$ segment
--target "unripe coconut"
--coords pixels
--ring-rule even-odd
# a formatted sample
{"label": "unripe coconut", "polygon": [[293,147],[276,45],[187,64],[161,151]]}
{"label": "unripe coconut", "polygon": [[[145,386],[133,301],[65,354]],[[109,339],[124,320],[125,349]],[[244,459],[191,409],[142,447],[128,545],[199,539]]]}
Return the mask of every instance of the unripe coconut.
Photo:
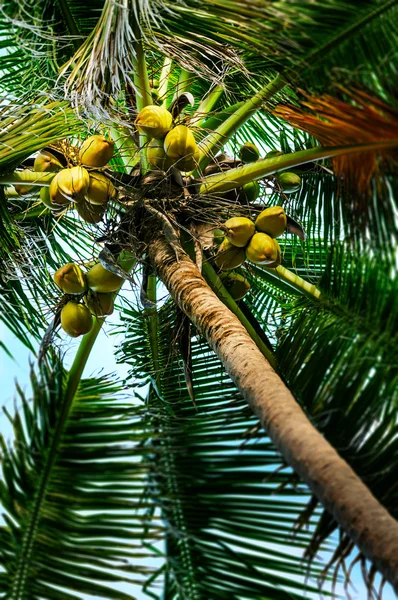
{"label": "unripe coconut", "polygon": [[284,155],[285,154],[281,151],[277,150],[272,150],[266,154],[266,158],[269,159],[269,158],[273,158]]}
{"label": "unripe coconut", "polygon": [[124,280],[122,277],[105,269],[99,262],[89,270],[87,274],[87,279],[88,287],[95,292],[106,293],[118,291]]}
{"label": "unripe coconut", "polygon": [[153,166],[157,167],[163,171],[167,171],[172,165],[174,161],[167,156],[164,147],[164,138],[153,138],[149,144],[147,150],[147,158],[149,163]]}
{"label": "unripe coconut", "polygon": [[97,317],[101,318],[112,314],[114,309],[114,301],[112,293],[97,293],[91,291],[85,296],[84,301],[86,305],[92,314]]}
{"label": "unripe coconut", "polygon": [[139,113],[136,119],[135,124],[139,131],[153,138],[157,138],[165,135],[172,127],[172,114],[162,106],[151,105],[143,108]]}
{"label": "unripe coconut", "polygon": [[285,231],[287,223],[287,217],[282,206],[274,206],[265,209],[259,214],[255,222],[256,230],[266,233],[272,237],[275,238],[281,235]]}
{"label": "unripe coconut", "polygon": [[225,238],[224,233],[221,229],[216,229],[214,230],[213,231],[213,243],[218,246],[223,242],[224,238]]}
{"label": "unripe coconut", "polygon": [[233,245],[241,248],[245,247],[255,232],[255,223],[248,218],[244,217],[234,217],[229,219],[225,222],[224,226],[226,230],[226,237],[230,240]]}
{"label": "unripe coconut", "polygon": [[65,294],[83,294],[87,289],[87,285],[84,273],[78,265],[74,263],[68,263],[56,271],[53,277],[55,283]]}
{"label": "unripe coconut", "polygon": [[296,173],[290,172],[283,172],[277,175],[277,180],[281,187],[284,193],[291,193],[295,192],[299,190],[301,186],[301,179]]}
{"label": "unripe coconut", "polygon": [[240,274],[232,272],[221,274],[221,279],[223,283],[227,290],[230,294],[235,300],[239,300],[244,297],[251,287],[250,284],[244,276]]}
{"label": "unripe coconut", "polygon": [[104,137],[100,135],[93,135],[86,139],[83,143],[79,151],[79,159],[83,165],[93,167],[103,167],[111,160],[114,150],[114,143],[112,140],[108,140]]}
{"label": "unripe coconut", "polygon": [[199,160],[199,151],[195,139],[191,130],[187,127],[183,125],[178,125],[167,134],[164,141],[164,149],[167,156],[175,161],[175,166],[184,171],[188,171],[193,169],[195,165],[195,161]]}
{"label": "unripe coconut", "polygon": [[236,268],[242,265],[245,260],[245,251],[243,248],[239,248],[235,246],[226,238],[219,247],[218,252],[215,259],[215,264],[222,270],[227,270]]}
{"label": "unripe coconut", "polygon": [[[43,204],[54,212],[58,212],[64,208],[64,205],[54,204],[52,203],[50,195],[50,188],[48,187],[44,187],[44,186],[40,188],[40,199]],[[66,201],[67,205],[70,202]]]}
{"label": "unripe coconut", "polygon": [[105,206],[101,205],[94,205],[89,202],[83,201],[75,204],[76,211],[85,222],[92,224],[99,223],[102,219],[105,213]]}
{"label": "unripe coconut", "polygon": [[266,265],[271,264],[278,260],[277,247],[274,243],[274,240],[267,234],[259,232],[261,233],[255,233],[251,239],[246,249],[246,259],[254,263]]}
{"label": "unripe coconut", "polygon": [[82,304],[77,304],[73,302],[69,302],[61,309],[61,325],[64,331],[70,336],[75,338],[79,336],[87,333],[92,329],[93,321],[92,316],[87,307]]}
{"label": "unripe coconut", "polygon": [[[87,192],[90,181],[90,177],[88,172],[85,168],[78,166],[61,170],[55,177],[57,187],[60,194],[71,201],[77,202],[83,200]],[[50,197],[51,195],[51,184],[50,186]]]}
{"label": "unripe coconut", "polygon": [[260,152],[256,145],[250,142],[245,142],[241,147],[239,151],[239,155],[242,162],[246,164],[254,162],[258,160],[260,156]]}
{"label": "unripe coconut", "polygon": [[260,194],[261,189],[259,183],[255,180],[244,185],[242,189],[239,192],[239,201],[242,202],[252,203],[257,199]]}
{"label": "unripe coconut", "polygon": [[63,165],[59,161],[54,155],[47,151],[42,150],[36,157],[34,163],[34,171],[41,172],[56,172],[62,169]]}
{"label": "unripe coconut", "polygon": [[15,184],[14,187],[17,194],[22,196],[31,193],[36,188],[34,187],[36,186]]}
{"label": "unripe coconut", "polygon": [[90,172],[88,189],[86,193],[85,199],[93,205],[105,205],[109,199],[113,199],[116,195],[116,190],[112,182],[107,176],[100,172]]}

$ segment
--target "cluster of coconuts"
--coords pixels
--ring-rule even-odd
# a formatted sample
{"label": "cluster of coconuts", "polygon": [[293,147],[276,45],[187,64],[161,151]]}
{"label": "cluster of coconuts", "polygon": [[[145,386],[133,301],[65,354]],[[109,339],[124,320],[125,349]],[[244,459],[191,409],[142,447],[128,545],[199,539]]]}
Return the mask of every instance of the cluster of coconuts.
{"label": "cluster of coconuts", "polygon": [[222,272],[239,267],[247,260],[253,263],[265,266],[269,268],[275,268],[281,264],[281,254],[279,244],[275,238],[280,237],[286,228],[288,219],[282,206],[275,206],[264,209],[258,216],[255,222],[246,217],[232,217],[225,222],[223,226],[225,236],[218,249],[215,259],[215,263]]}
{"label": "cluster of coconuts", "polygon": [[78,157],[79,165],[65,168],[52,153],[44,150],[39,153],[34,162],[34,170],[40,172],[56,172],[55,176],[48,187],[42,187],[40,191],[40,199],[46,206],[56,213],[65,210],[72,203],[83,220],[89,223],[98,223],[104,215],[108,201],[116,196],[116,191],[110,179],[100,171],[96,170],[107,165],[113,154],[115,144],[101,135],[93,135],[85,140],[79,150]]}
{"label": "cluster of coconuts", "polygon": [[150,105],[143,108],[139,113],[135,121],[135,125],[140,132],[145,134],[151,139],[147,148],[147,160],[154,167],[166,171],[173,166],[184,172],[192,171],[195,167],[199,158],[200,153],[193,134],[191,130],[186,126],[181,124],[174,125],[172,115],[168,110],[161,106],[154,105]]}
{"label": "cluster of coconuts", "polygon": [[99,262],[85,273],[76,263],[68,263],[54,273],[54,280],[56,284],[66,296],[67,301],[61,311],[60,317],[63,330],[70,336],[76,338],[90,331],[93,325],[93,315],[97,318],[104,318],[113,313],[114,293],[118,291],[123,282],[123,278],[107,270]]}

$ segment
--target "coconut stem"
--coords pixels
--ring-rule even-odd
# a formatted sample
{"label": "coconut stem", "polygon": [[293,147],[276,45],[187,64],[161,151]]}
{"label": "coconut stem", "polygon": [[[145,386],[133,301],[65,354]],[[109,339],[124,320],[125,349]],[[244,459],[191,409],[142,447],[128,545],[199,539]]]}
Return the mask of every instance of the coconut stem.
{"label": "coconut stem", "polygon": [[167,101],[167,92],[168,88],[169,80],[172,64],[172,59],[168,57],[165,57],[162,69],[160,75],[158,89],[158,97],[161,102],[162,100],[162,106],[166,109]]}
{"label": "coconut stem", "polygon": [[201,102],[198,108],[190,122],[191,125],[195,125],[197,127],[201,127],[204,121],[210,112],[214,107],[224,92],[224,88],[220,85],[216,85]]}
{"label": "coconut stem", "polygon": [[[134,85],[137,111],[139,112],[145,107],[152,104],[152,99],[145,57],[145,53],[143,48],[140,28],[137,15],[137,20],[133,26],[135,38],[136,40],[133,45],[133,49]],[[148,171],[148,163],[146,153],[146,147],[149,140],[148,136],[140,131],[139,135],[140,159],[142,172],[145,173]]]}

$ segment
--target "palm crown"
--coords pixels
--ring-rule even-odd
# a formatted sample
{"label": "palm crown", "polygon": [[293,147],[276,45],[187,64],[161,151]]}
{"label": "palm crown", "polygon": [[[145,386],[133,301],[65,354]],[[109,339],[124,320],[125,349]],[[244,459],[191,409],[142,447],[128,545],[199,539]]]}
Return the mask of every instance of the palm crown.
{"label": "palm crown", "polygon": [[[132,598],[137,588],[152,598],[201,600],[211,598],[302,598],[304,590],[317,595],[319,582],[347,574],[345,562],[361,561],[371,594],[376,572],[397,587],[396,389],[397,373],[394,194],[398,124],[392,57],[396,49],[396,2],[290,2],[138,0],[91,2],[89,10],[70,0],[23,3],[8,1],[2,6],[1,23],[7,54],[2,57],[1,84],[4,94],[0,154],[2,319],[19,340],[38,355],[31,372],[32,397],[17,388],[19,408],[10,418],[15,432],[13,448],[2,441],[2,506],[0,591],[6,599]],[[123,337],[116,359],[131,366],[127,382],[110,376],[82,379],[85,363],[115,300],[120,318],[117,330]],[[67,372],[57,347],[66,334],[83,336],[71,369]],[[66,314],[78,306],[86,320],[76,330]],[[116,296],[124,279],[140,290],[140,303],[125,290]],[[109,283],[104,288],[97,282],[98,262]],[[331,554],[326,568],[316,556],[321,549]],[[129,388],[144,389],[132,404]]]}

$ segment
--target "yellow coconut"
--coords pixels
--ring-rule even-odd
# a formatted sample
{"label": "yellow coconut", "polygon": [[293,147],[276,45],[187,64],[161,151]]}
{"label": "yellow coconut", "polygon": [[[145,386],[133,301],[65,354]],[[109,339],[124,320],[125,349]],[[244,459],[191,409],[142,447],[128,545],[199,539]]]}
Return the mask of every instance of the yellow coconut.
{"label": "yellow coconut", "polygon": [[68,263],[56,271],[53,277],[55,283],[65,294],[83,294],[87,289],[87,285],[84,273],[78,265],[74,263]]}
{"label": "yellow coconut", "polygon": [[218,252],[215,259],[215,264],[222,270],[227,270],[236,268],[242,265],[245,260],[245,251],[243,248],[239,248],[235,246],[226,238],[219,247]]}
{"label": "yellow coconut", "polygon": [[250,284],[244,276],[238,273],[230,272],[221,275],[221,279],[224,285],[230,294],[235,300],[239,300],[245,296],[250,289]]}
{"label": "yellow coconut", "polygon": [[266,265],[274,263],[278,257],[278,251],[273,239],[267,234],[260,232],[254,234],[249,243],[246,249],[246,259],[254,263]]}
{"label": "yellow coconut", "polygon": [[248,218],[244,217],[234,217],[227,220],[224,225],[226,232],[225,234],[226,236],[234,246],[241,248],[245,247],[254,233],[255,233],[255,223]]}
{"label": "yellow coconut", "polygon": [[139,131],[147,135],[152,138],[157,138],[165,135],[172,127],[172,114],[162,106],[151,105],[143,108],[139,113],[136,119],[135,124]]}
{"label": "yellow coconut", "polygon": [[84,200],[84,201],[75,204],[76,211],[84,221],[88,223],[93,224],[99,223],[102,219],[105,213],[105,206],[101,205],[95,205],[88,202]]}
{"label": "yellow coconut", "polygon": [[112,182],[107,176],[100,172],[90,172],[88,189],[86,193],[85,199],[92,204],[97,205],[105,205],[109,199],[113,199],[116,195],[116,190]]}
{"label": "yellow coconut", "polygon": [[164,138],[153,138],[149,144],[147,150],[147,157],[148,161],[151,165],[156,167],[166,172],[173,164],[173,160],[168,157],[164,149]]}
{"label": "yellow coconut", "polygon": [[277,250],[277,257],[275,261],[271,263],[266,265],[268,269],[269,268],[274,268],[278,267],[281,263],[281,252],[280,247],[276,239],[273,239],[274,244]]}
{"label": "yellow coconut", "polygon": [[87,333],[91,330],[93,323],[92,315],[87,307],[82,304],[77,304],[73,302],[69,302],[61,309],[61,325],[64,331],[70,336],[74,338]]}
{"label": "yellow coconut", "polygon": [[101,318],[112,314],[114,309],[114,301],[112,293],[97,293],[89,291],[89,293],[85,296],[84,301],[86,305],[94,316]]}
{"label": "yellow coconut", "polygon": [[[82,201],[87,192],[90,181],[89,173],[85,168],[78,166],[61,170],[55,177],[53,181],[56,180],[57,189],[60,194],[69,200],[75,202]],[[51,195],[51,184],[50,186],[50,197]]]}
{"label": "yellow coconut", "polygon": [[[59,211],[64,209],[65,208],[65,204],[63,205],[55,204],[51,201],[50,192],[50,188],[48,187],[44,187],[44,186],[40,188],[40,199],[43,204],[48,208],[55,212],[59,212]],[[65,199],[66,205],[70,203]]]}
{"label": "yellow coconut", "polygon": [[301,179],[296,173],[290,172],[284,172],[277,175],[277,179],[284,193],[291,193],[295,192],[299,190],[301,186]]}
{"label": "yellow coconut", "polygon": [[199,157],[199,151],[195,139],[191,130],[187,127],[183,125],[178,125],[167,134],[164,140],[164,148],[166,155],[174,161],[176,167],[183,171],[188,171],[193,169]]}
{"label": "yellow coconut", "polygon": [[68,206],[70,203],[70,199],[61,192],[58,185],[58,181],[59,175],[63,172],[61,171],[55,175],[50,184],[49,190],[49,194],[50,202],[55,209],[59,209]]}
{"label": "yellow coconut", "polygon": [[282,206],[274,206],[265,209],[259,214],[255,222],[256,230],[266,233],[272,237],[275,238],[281,235],[285,231],[287,223],[287,217]]}
{"label": "yellow coconut", "polygon": [[117,291],[121,286],[124,280],[122,277],[105,269],[99,262],[87,272],[87,280],[88,286],[93,292],[108,293]]}
{"label": "yellow coconut", "polygon": [[56,172],[63,168],[63,166],[57,158],[51,153],[47,151],[41,150],[38,154],[35,159],[34,164],[34,171],[41,172]]}
{"label": "yellow coconut", "polygon": [[91,167],[103,167],[109,162],[113,155],[114,149],[114,142],[105,138],[104,136],[98,135],[93,135],[86,139],[83,143],[79,151],[79,159],[83,165]]}
{"label": "yellow coconut", "polygon": [[260,156],[260,152],[256,145],[250,142],[245,142],[241,147],[239,151],[239,156],[243,163],[250,163],[254,162],[258,160]]}

